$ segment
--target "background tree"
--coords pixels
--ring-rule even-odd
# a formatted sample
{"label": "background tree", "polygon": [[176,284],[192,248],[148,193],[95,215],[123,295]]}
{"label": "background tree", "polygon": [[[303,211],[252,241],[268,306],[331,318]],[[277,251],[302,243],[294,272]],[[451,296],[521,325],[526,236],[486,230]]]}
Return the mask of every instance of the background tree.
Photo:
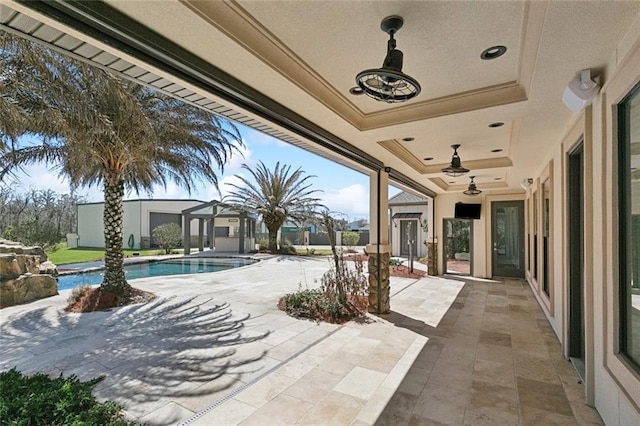
{"label": "background tree", "polygon": [[0,237],[21,242],[28,245],[37,245],[49,250],[54,249],[64,238],[66,233],[72,233],[76,231],[76,204],[86,200],[74,193],[66,194],[58,194],[51,190],[42,190],[32,188],[28,191],[23,193],[17,191],[9,185],[0,189]]}
{"label": "background tree", "polygon": [[165,250],[165,254],[170,254],[172,250],[178,246],[182,239],[182,228],[177,223],[167,223],[155,227],[152,231],[152,236],[155,243]]}
{"label": "background tree", "polygon": [[132,290],[125,278],[123,264],[123,198],[126,190],[151,192],[153,187],[172,181],[190,191],[197,181],[211,182],[217,187],[217,168],[221,169],[241,143],[241,138],[235,126],[209,112],[128,81],[122,80],[107,72],[25,40],[0,32],[0,65],[2,98],[16,105],[29,124],[26,129],[15,125],[15,132],[29,132],[39,135],[41,142],[19,146],[5,152],[0,158],[0,180],[12,170],[28,164],[44,162],[57,168],[75,186],[102,185],[104,193],[105,272],[101,290],[126,298]]}
{"label": "background tree", "polygon": [[250,180],[240,175],[235,176],[243,183],[239,185],[228,183],[235,189],[223,199],[226,203],[239,210],[252,210],[260,214],[269,234],[269,250],[277,252],[277,232],[288,219],[298,224],[303,224],[310,217],[314,215],[316,210],[322,206],[317,198],[311,196],[320,191],[310,189],[312,184],[308,182],[312,175],[303,176],[305,172],[300,168],[292,172],[289,165],[280,166],[279,161],[272,172],[264,163],[259,162],[254,169],[243,163],[242,168],[248,171],[254,179]]}

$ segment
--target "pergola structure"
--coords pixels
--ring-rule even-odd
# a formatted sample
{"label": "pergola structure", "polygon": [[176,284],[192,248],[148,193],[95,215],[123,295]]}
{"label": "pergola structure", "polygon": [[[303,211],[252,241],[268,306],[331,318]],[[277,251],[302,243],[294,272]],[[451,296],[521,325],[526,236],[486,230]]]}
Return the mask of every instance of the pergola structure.
{"label": "pergola structure", "polygon": [[[198,231],[197,244],[200,252],[204,251],[205,241],[205,225],[207,230],[208,244],[209,248],[224,252],[235,251],[233,247],[237,247],[237,252],[242,254],[252,249],[255,244],[256,216],[245,211],[239,211],[233,210],[219,201],[214,200],[207,203],[187,209],[182,211],[183,221],[183,244],[185,256],[191,253],[191,220],[198,219]],[[218,235],[216,228],[225,231]]]}

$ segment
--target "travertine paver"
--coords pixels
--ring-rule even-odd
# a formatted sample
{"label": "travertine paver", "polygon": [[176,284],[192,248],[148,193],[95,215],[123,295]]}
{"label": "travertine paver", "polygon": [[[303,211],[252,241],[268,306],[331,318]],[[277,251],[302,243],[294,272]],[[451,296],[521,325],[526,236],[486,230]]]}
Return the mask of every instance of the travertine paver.
{"label": "travertine paver", "polygon": [[573,371],[560,356],[559,344],[525,283],[517,280],[464,282],[440,278],[409,279],[391,278],[392,314],[343,325],[322,324],[290,318],[276,308],[277,298],[302,286],[312,287],[329,266],[325,259],[274,257],[248,267],[217,273],[135,280],[134,286],[155,292],[159,298],[150,304],[81,315],[62,312],[68,291],[56,297],[0,311],[0,369],[16,366],[26,372],[44,371],[54,374],[75,374],[84,379],[106,375],[95,390],[100,398],[114,400],[124,407],[129,417],[143,424],[337,424],[489,424],[600,423],[597,412],[584,404],[584,395]]}
{"label": "travertine paver", "polygon": [[[495,281],[469,279],[438,323],[421,322],[416,302],[407,297],[392,299],[395,313],[387,318],[397,325],[405,327],[428,339],[390,401],[374,423],[381,425],[429,424],[478,425],[513,424],[525,425],[558,424],[603,424],[595,409],[586,405],[583,385],[568,361],[562,359],[559,342],[525,281],[513,279]],[[438,306],[439,296],[433,295],[424,301]],[[447,289],[439,288],[436,293],[446,293]],[[423,296],[431,285],[420,291]]]}

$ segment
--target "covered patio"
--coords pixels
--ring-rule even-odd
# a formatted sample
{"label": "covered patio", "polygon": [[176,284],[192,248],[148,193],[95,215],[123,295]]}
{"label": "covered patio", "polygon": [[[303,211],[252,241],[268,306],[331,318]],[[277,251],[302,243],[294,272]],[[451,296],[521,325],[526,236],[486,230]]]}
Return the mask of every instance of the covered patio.
{"label": "covered patio", "polygon": [[[410,397],[394,400],[413,414],[428,406],[439,420],[438,404],[476,404],[483,385],[475,370],[489,343],[512,355],[513,369],[519,423],[588,423],[590,418],[576,414],[586,403],[596,407],[607,424],[640,424],[640,327],[636,297],[640,234],[637,230],[640,154],[640,1],[410,1],[361,2],[347,1],[166,1],[153,3],[109,0],[99,2],[0,0],[0,28],[66,53],[113,73],[194,105],[366,174],[369,178],[369,277],[372,312],[392,315],[406,303],[411,310],[437,296],[431,291],[424,299],[408,290],[398,294],[387,278],[390,255],[388,185],[431,198],[432,225],[425,238],[434,257],[444,262],[446,227],[450,220],[469,220],[469,269],[475,278],[512,277],[497,282],[473,281],[464,286],[470,290],[455,320],[475,319],[469,346],[450,336],[428,336],[430,343],[444,337],[460,356],[439,358],[435,362],[460,361],[447,370],[466,374],[448,393],[421,391],[416,404],[411,392],[423,384],[409,383]],[[234,393],[224,398],[228,423],[241,422],[268,405],[236,400]],[[356,352],[381,347],[369,357],[393,358],[393,346],[358,338]],[[573,362],[580,374],[579,390],[562,381],[572,375],[557,355]],[[458,218],[455,205],[472,201],[478,208],[472,218]],[[382,410],[381,403],[349,402],[349,412]],[[221,412],[207,406],[185,408],[203,419]],[[499,390],[512,401],[484,401],[495,408],[513,407],[513,394]],[[497,319],[512,332],[486,328]],[[522,341],[524,328],[537,337],[535,342]],[[320,411],[330,418],[333,399]],[[153,367],[145,370],[139,360],[140,374],[155,374]],[[428,332],[452,331],[438,324]],[[203,230],[196,245],[204,251]],[[431,369],[415,376],[433,378]],[[493,423],[482,415],[471,421]],[[400,301],[402,294],[412,294],[413,300]],[[382,419],[398,414],[385,410]],[[509,388],[497,375],[490,378]],[[487,299],[475,306],[475,296]],[[544,368],[558,375],[545,377]],[[291,374],[304,376],[296,366]],[[254,284],[268,286],[261,278]]]}

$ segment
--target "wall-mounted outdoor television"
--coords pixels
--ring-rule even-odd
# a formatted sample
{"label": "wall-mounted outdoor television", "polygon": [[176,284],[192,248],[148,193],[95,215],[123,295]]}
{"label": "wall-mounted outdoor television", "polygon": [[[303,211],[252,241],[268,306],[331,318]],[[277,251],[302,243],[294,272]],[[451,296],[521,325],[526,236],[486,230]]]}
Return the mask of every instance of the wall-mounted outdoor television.
{"label": "wall-mounted outdoor television", "polygon": [[480,219],[481,211],[481,204],[470,204],[459,202],[455,204],[455,213],[454,217],[458,219]]}

